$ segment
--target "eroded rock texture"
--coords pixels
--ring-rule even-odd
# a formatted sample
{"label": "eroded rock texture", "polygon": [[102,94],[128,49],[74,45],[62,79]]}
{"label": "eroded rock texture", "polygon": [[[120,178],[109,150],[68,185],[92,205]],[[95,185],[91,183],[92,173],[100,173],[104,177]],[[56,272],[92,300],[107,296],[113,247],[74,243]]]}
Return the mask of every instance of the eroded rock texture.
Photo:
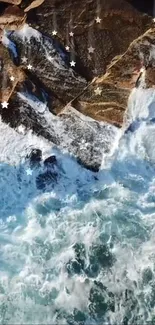
{"label": "eroded rock texture", "polygon": [[[102,159],[102,153],[109,150],[110,143],[115,136],[115,129],[109,125],[122,126],[129,96],[133,87],[138,86],[143,78],[143,87],[154,87],[155,77],[154,62],[155,56],[154,52],[155,26],[152,17],[137,10],[137,5],[133,1],[117,0],[102,1],[86,0],[81,0],[80,5],[78,0],[14,1],[3,1],[0,11],[0,26],[2,41],[0,49],[1,75],[0,93],[2,102],[9,101],[8,109],[1,108],[0,112],[4,122],[16,129],[22,124],[28,129],[46,138],[56,145],[69,150],[81,163],[97,172]],[[141,67],[147,70],[142,73]],[[14,80],[9,79],[13,76]]]}

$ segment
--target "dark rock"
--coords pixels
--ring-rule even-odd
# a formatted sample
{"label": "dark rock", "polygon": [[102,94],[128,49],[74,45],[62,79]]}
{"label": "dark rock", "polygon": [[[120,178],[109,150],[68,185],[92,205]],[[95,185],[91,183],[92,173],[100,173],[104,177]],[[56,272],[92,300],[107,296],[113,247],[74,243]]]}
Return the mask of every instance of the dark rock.
{"label": "dark rock", "polygon": [[[67,42],[72,49],[71,51],[78,57],[83,69],[77,66],[77,72],[81,75],[81,70],[90,72],[89,73],[92,80],[94,76],[104,73],[108,64],[115,56],[125,52],[130,43],[148,29],[147,28],[149,19],[147,17],[143,17],[139,12],[135,10],[133,6],[124,0],[106,0],[98,1],[98,6],[95,0],[86,1],[81,0],[80,5],[78,0],[58,0],[51,2],[51,0],[46,0],[42,5],[34,10],[35,18],[28,15],[28,20],[34,27],[38,27],[40,31],[51,37],[52,35],[54,20],[57,24],[57,37],[65,46]],[[91,45],[95,50],[95,52],[89,55],[88,49]],[[74,43],[69,36],[71,29],[74,33]],[[96,16],[98,16],[102,19],[100,24],[97,24],[95,20]]]}
{"label": "dark rock", "polygon": [[138,10],[148,14],[154,16],[154,0],[146,0],[148,1],[142,0],[126,0],[129,2]]}
{"label": "dark rock", "polygon": [[[52,105],[51,110],[57,113],[70,101],[80,93],[82,92],[87,83],[86,79],[79,74],[73,71],[70,66],[70,60],[69,55],[58,39],[51,38],[47,37],[43,34],[38,34],[38,37],[32,36],[30,40],[26,39],[22,39],[15,31],[9,37],[12,42],[14,42],[18,53],[19,63],[25,70],[26,73],[29,73],[29,77],[30,79],[34,77],[41,81],[44,88],[46,89],[52,99],[52,94],[59,99],[55,106],[52,100]],[[27,63],[22,63],[22,53],[31,53],[31,57],[27,57],[33,68],[31,71],[27,71]]]}
{"label": "dark rock", "polygon": [[[28,39],[17,32],[7,33],[11,46],[8,52],[2,45],[1,51],[3,71],[0,78],[6,75],[7,82],[1,83],[1,99],[9,101],[8,109],[0,109],[2,121],[8,123],[11,127],[16,128],[21,124],[25,126],[26,130],[30,129],[38,135],[45,138],[62,149],[68,149],[69,153],[73,154],[83,166],[93,171],[98,172],[102,162],[103,153],[107,153],[115,138],[116,130],[106,123],[121,127],[129,96],[139,75],[142,63],[141,55],[143,55],[144,66],[150,64],[146,74],[146,86],[153,87],[155,75],[152,69],[154,63],[150,55],[150,51],[154,45],[154,24],[151,17],[140,13],[124,0],[102,0],[98,8],[94,0],[87,1],[82,0],[79,7],[79,1],[46,0],[40,7],[30,10],[27,21],[41,33],[34,32],[31,28],[32,37]],[[29,70],[26,63],[22,62],[23,52],[34,69]],[[31,1],[27,0],[21,3],[22,16],[25,9],[30,5]],[[70,61],[73,56],[78,61],[74,70],[70,66]],[[9,79],[12,74],[18,76],[16,83],[13,86]],[[88,57],[89,42],[95,49],[95,53]],[[54,38],[52,34],[56,20],[58,35]],[[64,49],[67,41],[71,50],[70,54]],[[67,38],[71,28],[74,33],[73,39]],[[96,14],[102,19],[100,24],[95,23]],[[12,55],[15,65],[11,60],[8,54],[13,47]],[[97,88],[101,89],[101,94],[95,92]]]}
{"label": "dark rock", "polygon": [[46,187],[50,186],[53,187],[56,182],[57,184],[58,174],[56,172],[52,172],[48,171],[47,172],[40,174],[37,176],[36,181],[37,188],[41,190],[46,189]]}
{"label": "dark rock", "polygon": [[50,168],[56,165],[57,164],[57,160],[56,156],[52,155],[54,156],[51,156],[44,160],[44,166],[48,168]]}
{"label": "dark rock", "polygon": [[29,158],[30,164],[33,168],[34,167],[39,165],[42,159],[42,151],[39,149],[33,149],[30,154],[30,155],[27,156],[28,160]]}

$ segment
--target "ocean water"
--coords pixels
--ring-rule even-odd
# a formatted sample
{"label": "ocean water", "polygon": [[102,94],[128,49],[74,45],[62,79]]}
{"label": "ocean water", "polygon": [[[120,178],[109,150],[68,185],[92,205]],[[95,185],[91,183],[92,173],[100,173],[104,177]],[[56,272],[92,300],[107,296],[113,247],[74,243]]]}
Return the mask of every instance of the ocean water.
{"label": "ocean water", "polygon": [[[109,155],[103,157],[102,166],[99,173],[95,174],[78,165],[75,159],[64,152],[51,147],[50,143],[34,135],[29,131],[25,135],[12,129],[0,121],[0,275],[0,324],[68,324],[87,325],[92,324],[129,325],[155,324],[155,119],[155,90],[134,89],[129,100],[128,114],[129,118],[127,132],[118,130],[119,138],[113,146]],[[34,148],[42,149],[43,159],[55,153],[58,163],[58,180],[41,189],[37,189],[36,180],[44,167],[33,168],[31,176],[28,172],[30,167],[29,161],[24,158]]]}

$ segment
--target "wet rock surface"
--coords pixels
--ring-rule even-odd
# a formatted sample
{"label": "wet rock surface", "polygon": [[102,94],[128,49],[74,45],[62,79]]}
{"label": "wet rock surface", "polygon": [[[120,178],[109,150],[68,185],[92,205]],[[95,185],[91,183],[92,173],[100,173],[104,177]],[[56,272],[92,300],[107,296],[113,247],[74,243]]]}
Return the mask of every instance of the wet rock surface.
{"label": "wet rock surface", "polygon": [[[121,0],[100,1],[82,0],[79,7],[79,1],[53,1],[49,0],[43,1],[9,1],[0,2],[0,25],[2,40],[0,47],[1,73],[0,95],[1,101],[10,103],[7,108],[0,107],[0,112],[3,122],[8,123],[13,128],[22,130],[23,133],[30,129],[38,135],[46,138],[53,144],[67,150],[76,157],[81,164],[95,172],[99,170],[102,159],[102,154],[107,153],[118,131],[110,125],[121,127],[125,118],[125,114],[127,107],[128,99],[132,89],[140,84],[143,78],[145,87],[154,87],[155,80],[154,65],[154,38],[155,28],[152,18],[137,10],[146,11],[137,6],[136,2]],[[141,72],[141,66],[146,68],[145,75]],[[97,16],[100,21],[96,21]]]}

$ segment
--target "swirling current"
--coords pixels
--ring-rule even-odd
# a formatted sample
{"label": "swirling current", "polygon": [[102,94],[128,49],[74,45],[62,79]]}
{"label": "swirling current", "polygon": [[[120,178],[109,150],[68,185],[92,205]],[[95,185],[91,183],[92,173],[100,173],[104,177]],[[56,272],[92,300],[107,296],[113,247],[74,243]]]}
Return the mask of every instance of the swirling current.
{"label": "swirling current", "polygon": [[[134,89],[130,99],[130,125],[126,132],[118,130],[120,138],[110,156],[103,156],[102,166],[98,174],[88,171],[78,164],[75,159],[64,152],[51,148],[50,144],[28,132],[26,140],[1,122],[1,134],[5,134],[5,140],[1,136],[0,191],[0,324],[50,324],[87,325],[91,324],[130,325],[155,324],[155,140],[155,125],[154,120],[155,94],[153,90]],[[33,162],[26,158],[26,152],[32,152],[32,148],[37,154],[41,150],[46,159],[52,156],[54,166],[52,172],[47,164]],[[48,167],[48,177],[44,177]]]}

